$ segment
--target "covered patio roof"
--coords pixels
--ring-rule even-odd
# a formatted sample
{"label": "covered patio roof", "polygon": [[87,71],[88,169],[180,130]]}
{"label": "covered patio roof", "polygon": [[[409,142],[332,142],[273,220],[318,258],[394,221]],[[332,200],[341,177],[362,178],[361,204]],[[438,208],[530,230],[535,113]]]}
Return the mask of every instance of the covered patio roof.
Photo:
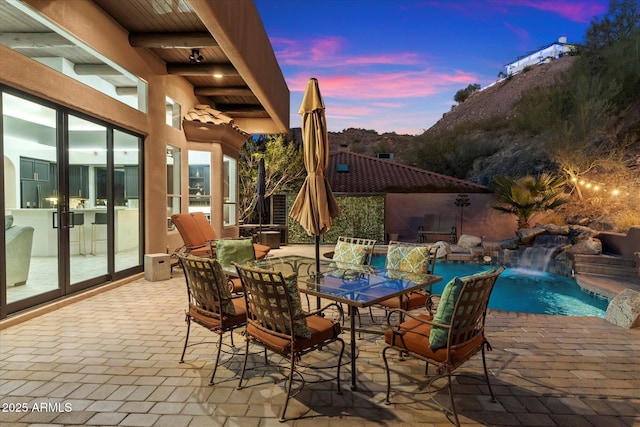
{"label": "covered patio roof", "polygon": [[[254,3],[250,0],[224,1],[190,0],[64,0],[53,3],[43,0],[25,0],[23,3],[59,22],[58,16],[66,7],[76,9],[96,5],[128,32],[128,41],[131,47],[148,50],[166,65],[166,75],[180,75],[194,87],[194,94],[201,104],[209,105],[234,120],[235,124],[250,133],[276,133],[289,131],[289,91]],[[113,85],[120,94],[135,90],[131,81],[97,57],[92,56],[36,20],[27,18],[10,3],[2,4],[0,10],[0,43],[32,58],[62,58],[72,64],[77,74],[88,73],[99,76]]]}

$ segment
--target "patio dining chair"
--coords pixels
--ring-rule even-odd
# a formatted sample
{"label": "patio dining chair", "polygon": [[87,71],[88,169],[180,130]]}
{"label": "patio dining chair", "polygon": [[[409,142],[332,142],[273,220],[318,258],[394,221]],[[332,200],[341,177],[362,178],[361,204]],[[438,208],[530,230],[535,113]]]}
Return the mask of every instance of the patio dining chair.
{"label": "patio dining chair", "polygon": [[[296,370],[296,364],[304,354],[324,347],[333,342],[339,342],[341,346],[337,364],[336,380],[337,384],[337,393],[341,395],[340,378],[340,369],[344,352],[344,342],[340,337],[341,331],[340,320],[330,320],[322,315],[330,308],[336,308],[341,319],[343,311],[338,304],[332,303],[318,310],[307,313],[303,313],[295,274],[285,278],[281,272],[246,267],[235,264],[244,289],[243,293],[246,304],[247,320],[245,336],[247,345],[241,376],[237,388],[241,390],[246,369],[250,343],[255,343],[288,359],[290,363],[288,380],[286,386],[286,400],[280,416],[280,421],[284,422],[289,401],[292,396],[293,375]],[[300,376],[304,386],[304,376]]]}
{"label": "patio dining chair", "polygon": [[[437,248],[426,244],[400,242],[396,241],[390,241],[388,245],[385,266],[386,269],[411,273],[434,274],[435,268]],[[430,312],[431,296],[428,291],[422,289],[399,297],[390,298],[379,303],[377,305],[381,307],[387,312],[394,309],[412,310],[422,308],[427,308]]]}
{"label": "patio dining chair", "polygon": [[339,236],[333,251],[323,254],[326,257],[338,262],[350,263],[362,265],[370,265],[377,240],[373,239],[368,239],[353,237]]}
{"label": "patio dining chair", "polygon": [[386,346],[382,353],[385,367],[387,381],[386,404],[390,404],[391,377],[387,352],[393,349],[426,362],[425,373],[428,377],[429,364],[435,365],[437,374],[430,378],[426,389],[430,390],[435,380],[447,377],[450,407],[445,410],[453,415],[456,426],[460,425],[455,404],[451,378],[454,371],[481,351],[485,378],[493,403],[495,399],[490,382],[486,364],[485,349],[492,350],[485,334],[485,321],[488,302],[496,280],[505,268],[501,267],[497,270],[493,269],[470,276],[461,278],[455,277],[444,288],[440,303],[434,316],[422,314],[417,315],[405,310],[397,309],[407,320],[398,325],[388,328],[385,333]]}
{"label": "patio dining chair", "polygon": [[[372,260],[375,247],[377,240],[354,237],[339,236],[333,251],[323,254],[326,257],[331,259],[340,265],[339,271],[349,264],[364,265],[370,265]],[[356,308],[351,308],[357,316],[360,324],[360,314]],[[309,305],[309,300],[307,296],[307,302]]]}
{"label": "patio dining chair", "polygon": [[186,254],[179,254],[179,260],[185,276],[188,298],[188,308],[185,312],[185,320],[187,324],[187,331],[180,363],[183,363],[189,339],[191,322],[193,322],[202,326],[218,335],[217,351],[214,369],[210,381],[209,385],[213,385],[222,349],[223,336],[225,332],[230,332],[231,345],[233,346],[233,330],[246,324],[246,307],[242,298],[238,297],[233,298],[227,283],[227,278],[217,260],[209,258],[204,258]]}

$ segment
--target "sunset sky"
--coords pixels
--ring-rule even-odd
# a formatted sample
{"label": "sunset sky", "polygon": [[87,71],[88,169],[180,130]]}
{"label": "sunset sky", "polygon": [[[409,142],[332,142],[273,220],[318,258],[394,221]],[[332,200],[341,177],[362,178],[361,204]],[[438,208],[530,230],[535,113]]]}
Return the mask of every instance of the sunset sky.
{"label": "sunset sky", "polygon": [[327,125],[330,131],[338,132],[351,127],[403,134],[420,134],[431,126],[456,104],[453,100],[455,92],[477,82],[484,87],[495,81],[500,71],[506,71],[504,65],[566,35],[568,43],[581,43],[593,17],[600,17],[607,11],[609,0],[254,0],[291,93],[291,127],[300,127],[298,111],[307,79],[317,77],[326,106]]}

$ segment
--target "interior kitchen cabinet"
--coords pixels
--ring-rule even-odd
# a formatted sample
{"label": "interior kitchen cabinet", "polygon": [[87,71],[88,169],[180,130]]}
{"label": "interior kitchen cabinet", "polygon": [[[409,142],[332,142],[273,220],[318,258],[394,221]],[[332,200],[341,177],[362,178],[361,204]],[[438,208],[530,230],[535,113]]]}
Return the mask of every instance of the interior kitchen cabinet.
{"label": "interior kitchen cabinet", "polygon": [[189,196],[210,196],[210,165],[189,165]]}
{"label": "interior kitchen cabinet", "polygon": [[69,165],[69,193],[70,197],[76,197],[84,199],[89,199],[89,167],[82,165]]}
{"label": "interior kitchen cabinet", "polygon": [[125,192],[124,199],[135,199],[139,198],[139,166],[124,166]]}

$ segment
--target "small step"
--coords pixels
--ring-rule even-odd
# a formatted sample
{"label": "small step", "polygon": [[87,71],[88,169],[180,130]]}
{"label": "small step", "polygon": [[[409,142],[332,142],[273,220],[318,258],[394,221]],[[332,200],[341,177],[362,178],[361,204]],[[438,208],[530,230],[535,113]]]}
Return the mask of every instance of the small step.
{"label": "small step", "polygon": [[574,262],[577,264],[582,264],[589,263],[587,264],[607,265],[626,266],[624,267],[636,268],[636,260],[632,258],[608,255],[574,255]]}
{"label": "small step", "polygon": [[638,278],[638,269],[634,266],[632,267],[624,265],[617,265],[603,264],[576,262],[574,265],[574,270],[576,274],[594,274],[619,277]]}

